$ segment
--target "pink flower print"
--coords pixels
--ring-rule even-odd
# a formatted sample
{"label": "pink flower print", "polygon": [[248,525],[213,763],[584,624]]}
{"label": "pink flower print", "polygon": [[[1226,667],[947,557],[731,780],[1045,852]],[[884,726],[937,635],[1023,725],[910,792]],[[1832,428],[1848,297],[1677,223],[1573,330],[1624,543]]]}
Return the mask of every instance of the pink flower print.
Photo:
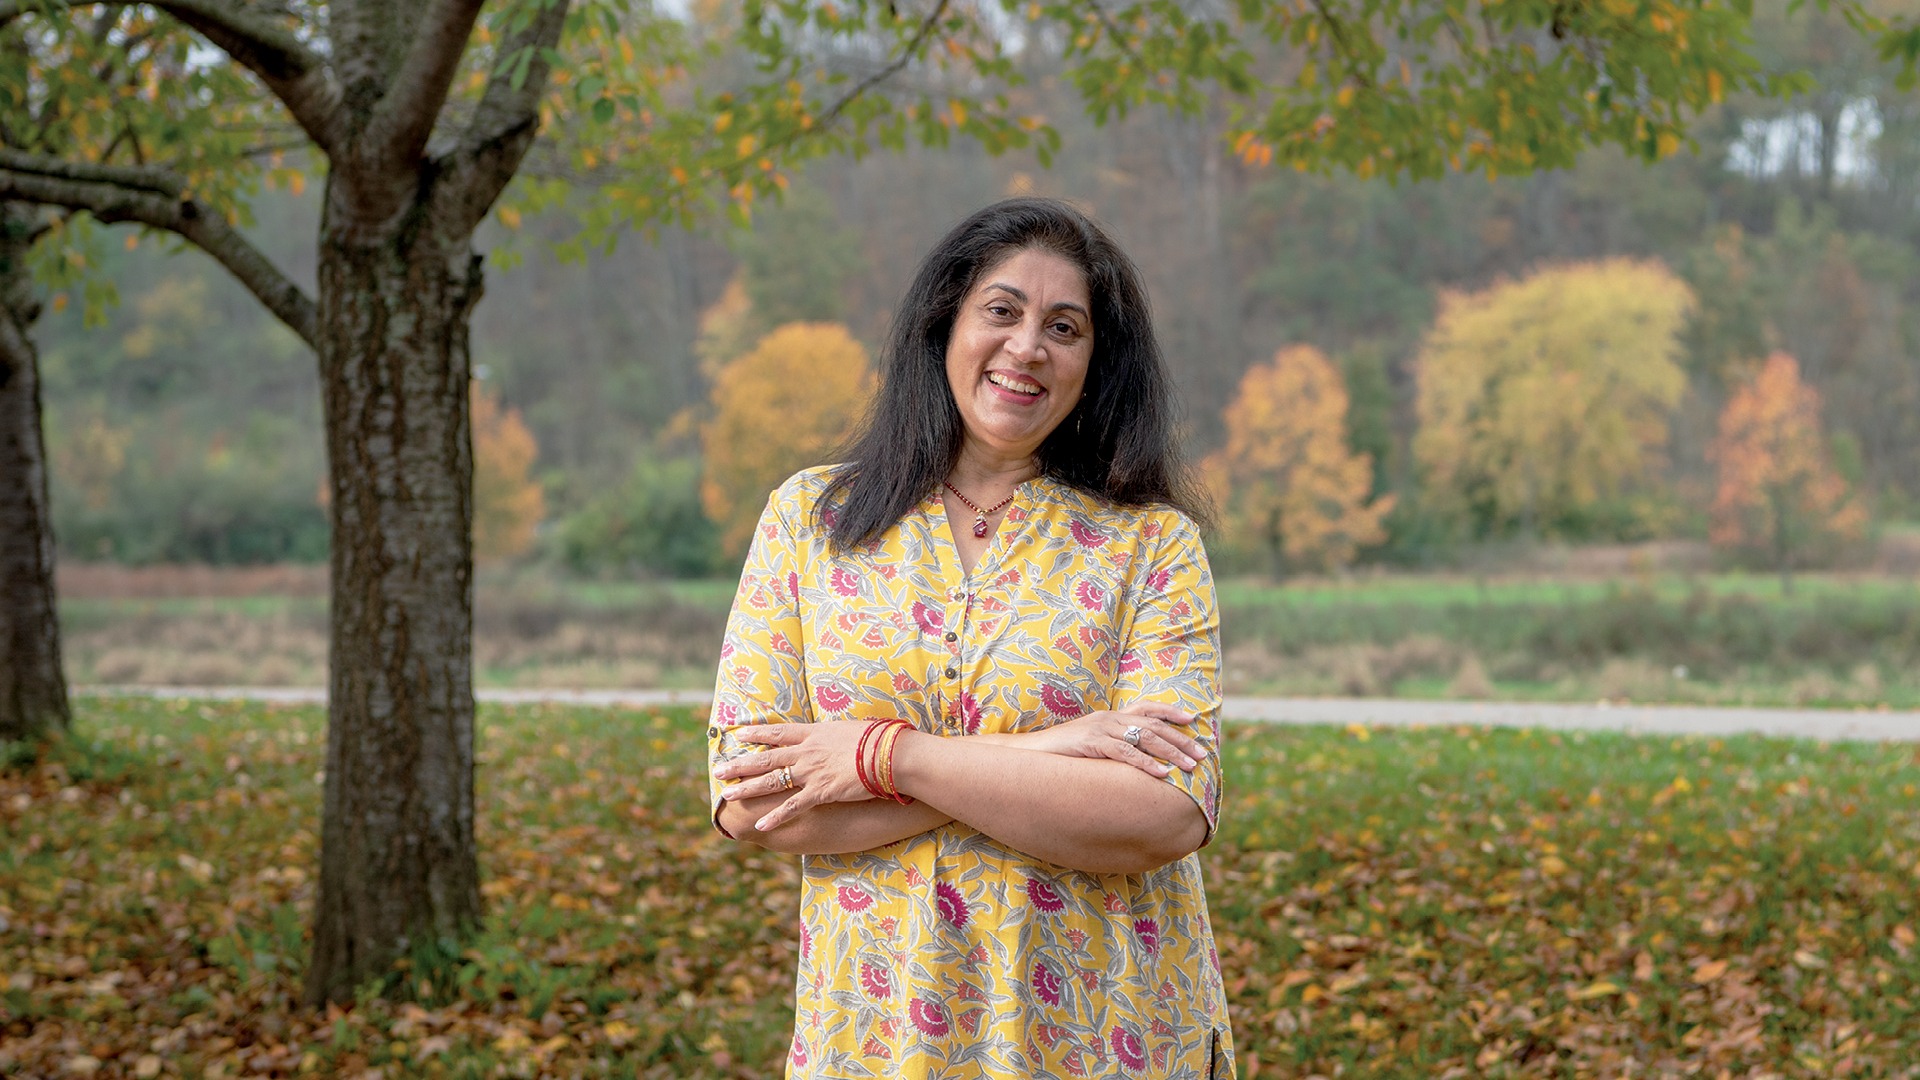
{"label": "pink flower print", "polygon": [[884,1000],[891,996],[892,988],[892,981],[888,971],[868,961],[862,961],[859,966],[859,980],[863,991],[867,996],[876,1000]]}
{"label": "pink flower print", "polygon": [[1077,634],[1081,643],[1089,649],[1096,649],[1104,646],[1109,638],[1107,631],[1095,627],[1083,626],[1078,629]]}
{"label": "pink flower print", "polygon": [[1065,983],[1063,976],[1048,962],[1043,960],[1035,963],[1031,976],[1031,983],[1037,997],[1047,1005],[1057,1007],[1061,1004]]}
{"label": "pink flower print", "polygon": [[843,597],[855,597],[859,595],[859,576],[845,567],[836,567],[831,573],[829,583],[834,592]]}
{"label": "pink flower print", "polygon": [[843,689],[829,685],[823,685],[815,688],[814,695],[815,701],[821,708],[830,713],[841,713],[851,706],[852,696]]}
{"label": "pink flower print", "polygon": [[799,577],[797,572],[789,572],[786,579],[788,592],[787,599],[797,603],[799,599],[800,589]]}
{"label": "pink flower print", "polygon": [[783,633],[775,632],[770,639],[770,648],[775,652],[790,655],[797,655],[797,651],[791,642]]}
{"label": "pink flower print", "polygon": [[1094,992],[1099,984],[1099,973],[1092,968],[1080,968],[1077,973],[1079,979],[1088,994]]}
{"label": "pink flower print", "polygon": [[1005,571],[996,578],[994,583],[998,586],[1004,586],[1018,584],[1021,580],[1021,572],[1018,568]]}
{"label": "pink flower print", "polygon": [[920,684],[909,675],[904,672],[895,671],[892,676],[892,684],[896,693],[905,693],[920,689]]}
{"label": "pink flower print", "polygon": [[1092,549],[1096,549],[1102,546],[1107,542],[1107,538],[1082,519],[1074,518],[1069,522],[1069,530],[1072,536],[1081,546]]}
{"label": "pink flower print", "polygon": [[912,618],[924,634],[937,634],[944,630],[944,614],[942,610],[930,607],[919,601],[915,601],[911,608]]}
{"label": "pink flower print", "polygon": [[873,896],[857,886],[843,885],[836,890],[836,900],[843,910],[856,913],[864,910],[871,906],[874,900]]}
{"label": "pink flower print", "polygon": [[1160,932],[1156,920],[1150,917],[1143,917],[1135,920],[1133,925],[1135,934],[1147,952],[1151,955],[1157,955],[1160,943]]}
{"label": "pink flower print", "polygon": [[1128,1071],[1137,1072],[1146,1066],[1146,1048],[1139,1035],[1127,1025],[1116,1025],[1112,1030],[1109,1037],[1109,1043],[1122,1068]]}
{"label": "pink flower print", "polygon": [[799,953],[802,960],[810,959],[810,951],[813,935],[809,926],[803,921],[800,927]]}
{"label": "pink flower print", "polygon": [[954,712],[960,721],[959,725],[964,734],[970,735],[977,734],[981,728],[983,711],[980,702],[970,693],[963,692],[954,700]]}
{"label": "pink flower print", "polygon": [[1065,904],[1058,891],[1049,883],[1036,879],[1031,879],[1027,882],[1026,889],[1030,902],[1042,911],[1051,914],[1063,911]]}
{"label": "pink flower print", "polygon": [[1080,716],[1083,710],[1080,701],[1069,692],[1051,683],[1042,684],[1040,692],[1041,701],[1048,711],[1061,718],[1070,718]]}
{"label": "pink flower print", "polygon": [[926,998],[916,997],[909,1004],[909,1020],[923,1036],[936,1039],[945,1038],[952,1030],[944,1008]]}
{"label": "pink flower print", "polygon": [[714,711],[714,717],[721,726],[735,726],[738,722],[740,709],[736,703],[726,702],[717,706]]}
{"label": "pink flower print", "polygon": [[1098,585],[1088,581],[1082,581],[1075,587],[1074,594],[1075,598],[1082,608],[1091,611],[1101,610],[1105,597],[1105,590]]}
{"label": "pink flower print", "polygon": [[1120,672],[1124,674],[1136,671],[1142,667],[1143,663],[1139,650],[1128,650],[1122,655],[1119,665]]}
{"label": "pink flower print", "polygon": [[1122,913],[1129,909],[1127,903],[1116,893],[1109,892],[1104,895],[1103,905],[1105,910],[1110,913]]}
{"label": "pink flower print", "polygon": [[735,650],[735,645],[732,639],[724,640],[721,650],[720,655],[723,660],[731,657]]}
{"label": "pink flower print", "polygon": [[969,908],[963,895],[956,887],[944,881],[936,884],[936,906],[940,917],[956,928],[964,927],[969,919]]}
{"label": "pink flower print", "polygon": [[1078,929],[1071,929],[1067,931],[1068,942],[1074,950],[1079,950],[1084,946],[1087,940],[1087,936],[1085,932]]}
{"label": "pink flower print", "polygon": [[884,635],[877,626],[869,626],[864,632],[860,639],[861,643],[870,649],[877,649],[883,647],[886,643]]}
{"label": "pink flower print", "polygon": [[876,571],[891,582],[897,578],[898,568],[891,564],[881,564],[875,567]]}
{"label": "pink flower print", "polygon": [[808,1064],[810,1059],[805,1044],[797,1031],[794,1036],[790,1056],[791,1064],[797,1069],[804,1069]]}
{"label": "pink flower print", "polygon": [[1156,593],[1164,594],[1170,582],[1171,575],[1169,570],[1163,569],[1150,573],[1146,580],[1147,586]]}

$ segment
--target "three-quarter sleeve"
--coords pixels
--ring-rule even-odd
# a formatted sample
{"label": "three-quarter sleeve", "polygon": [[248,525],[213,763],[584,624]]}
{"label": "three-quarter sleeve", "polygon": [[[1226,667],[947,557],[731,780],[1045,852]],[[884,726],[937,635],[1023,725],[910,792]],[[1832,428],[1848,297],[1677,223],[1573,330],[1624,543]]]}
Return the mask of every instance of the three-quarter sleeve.
{"label": "three-quarter sleeve", "polygon": [[1149,554],[1144,565],[1135,567],[1129,596],[1130,612],[1113,699],[1121,708],[1127,703],[1149,701],[1172,705],[1197,716],[1187,730],[1208,752],[1194,771],[1173,768],[1166,779],[1192,797],[1205,815],[1209,842],[1217,823],[1221,787],[1220,734],[1221,705],[1219,616],[1214,584],[1198,529],[1184,514],[1169,510],[1148,518]]}
{"label": "three-quarter sleeve", "polygon": [[[805,675],[803,629],[798,592],[807,572],[807,555],[794,528],[790,484],[775,492],[756,526],[725,630],[708,730],[709,768],[744,753],[759,752],[759,748],[740,743],[732,733],[742,725],[812,721],[812,713]],[[713,818],[717,829],[722,783],[709,779]]]}

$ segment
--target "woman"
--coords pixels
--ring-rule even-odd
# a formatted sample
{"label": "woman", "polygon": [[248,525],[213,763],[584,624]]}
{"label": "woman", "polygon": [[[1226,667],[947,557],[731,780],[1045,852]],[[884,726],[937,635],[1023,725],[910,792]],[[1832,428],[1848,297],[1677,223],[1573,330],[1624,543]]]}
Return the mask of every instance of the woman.
{"label": "woman", "polygon": [[800,473],[775,492],[755,534],[724,642],[709,738],[715,778],[715,824],[732,838],[803,856],[800,954],[789,1077],[1232,1077],[1231,1037],[1196,852],[1213,833],[1219,797],[1217,608],[1195,520],[1202,512],[1174,448],[1167,383],[1136,268],[1094,223],[1060,201],[1018,198],[986,208],[953,229],[924,260],[894,322],[877,402],[845,465]]}

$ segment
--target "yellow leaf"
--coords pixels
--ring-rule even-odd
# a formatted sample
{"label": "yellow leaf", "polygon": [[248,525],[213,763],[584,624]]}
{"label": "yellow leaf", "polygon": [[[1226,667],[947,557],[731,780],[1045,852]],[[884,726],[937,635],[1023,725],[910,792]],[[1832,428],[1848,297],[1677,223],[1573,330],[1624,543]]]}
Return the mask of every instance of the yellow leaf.
{"label": "yellow leaf", "polygon": [[289,187],[293,195],[298,196],[304,194],[305,182],[304,175],[297,170],[289,173],[288,178]]}
{"label": "yellow leaf", "polygon": [[968,109],[964,102],[957,99],[950,99],[949,106],[953,127],[965,126],[968,116]]}
{"label": "yellow leaf", "polygon": [[125,240],[125,249],[131,252],[137,248],[139,241],[139,233],[129,233]]}
{"label": "yellow leaf", "polygon": [[1349,84],[1342,86],[1336,95],[1336,101],[1339,106],[1344,108],[1350,106],[1355,97],[1355,91],[1353,85]]}
{"label": "yellow leaf", "polygon": [[511,230],[519,230],[522,221],[520,212],[512,206],[502,205],[497,212],[502,223]]}
{"label": "yellow leaf", "polygon": [[64,292],[53,294],[52,301],[53,310],[57,313],[64,311],[68,305],[68,296]]}
{"label": "yellow leaf", "polygon": [[1694,983],[1703,985],[1711,982],[1723,976],[1729,967],[1728,962],[1724,960],[1717,960],[1700,964],[1692,972],[1690,978]]}
{"label": "yellow leaf", "polygon": [[1582,1001],[1617,994],[1622,990],[1617,984],[1607,980],[1599,980],[1570,993],[1569,998],[1576,1001]]}
{"label": "yellow leaf", "polygon": [[733,121],[733,117],[731,112],[721,112],[714,117],[713,125],[716,133],[724,133],[729,129]]}
{"label": "yellow leaf", "polygon": [[1539,861],[1539,867],[1542,872],[1550,876],[1557,876],[1564,873],[1569,869],[1566,862],[1556,855],[1547,855]]}

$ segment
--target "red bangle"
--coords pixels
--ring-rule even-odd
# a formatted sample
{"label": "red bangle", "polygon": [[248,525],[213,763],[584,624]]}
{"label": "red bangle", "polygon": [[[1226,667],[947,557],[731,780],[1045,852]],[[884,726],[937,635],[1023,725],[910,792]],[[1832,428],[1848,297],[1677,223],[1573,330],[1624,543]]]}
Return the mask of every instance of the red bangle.
{"label": "red bangle", "polygon": [[869,775],[866,765],[866,752],[869,741],[876,731],[887,725],[887,720],[878,720],[869,724],[860,737],[856,750],[856,774],[867,791],[876,798],[886,797]]}

